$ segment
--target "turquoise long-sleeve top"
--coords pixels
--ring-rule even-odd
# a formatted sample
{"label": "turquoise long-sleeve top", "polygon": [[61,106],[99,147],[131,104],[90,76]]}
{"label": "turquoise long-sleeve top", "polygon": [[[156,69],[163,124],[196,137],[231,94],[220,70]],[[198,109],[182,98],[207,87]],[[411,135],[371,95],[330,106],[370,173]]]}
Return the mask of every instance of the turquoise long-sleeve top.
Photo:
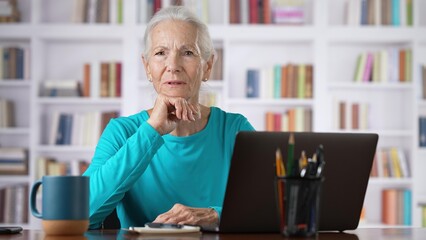
{"label": "turquoise long-sleeve top", "polygon": [[171,209],[174,204],[178,203],[191,207],[214,208],[220,216],[224,197],[230,164],[236,134],[240,131],[253,131],[253,127],[245,117],[240,114],[228,113],[216,107],[212,107],[207,124],[204,129],[197,133],[186,137],[179,137],[168,134],[162,136],[146,122],[149,116],[146,110],[131,116],[112,119],[105,129],[100,138],[90,165],[83,175],[90,176],[90,228],[99,228],[103,220],[116,208],[122,227],[137,226],[142,226],[147,222],[153,221],[158,215]]}

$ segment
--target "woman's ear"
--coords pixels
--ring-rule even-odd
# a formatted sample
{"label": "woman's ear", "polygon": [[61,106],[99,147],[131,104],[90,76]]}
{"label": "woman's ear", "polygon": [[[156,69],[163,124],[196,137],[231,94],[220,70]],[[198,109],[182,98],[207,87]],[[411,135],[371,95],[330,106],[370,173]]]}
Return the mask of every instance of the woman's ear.
{"label": "woman's ear", "polygon": [[152,76],[151,78],[151,73],[149,68],[149,64],[144,55],[142,53],[142,56],[141,56],[144,67],[148,80],[150,80],[151,82]]}
{"label": "woman's ear", "polygon": [[215,58],[215,55],[212,54],[208,61],[206,63],[206,69],[204,74],[203,81],[207,81],[210,77],[214,62]]}

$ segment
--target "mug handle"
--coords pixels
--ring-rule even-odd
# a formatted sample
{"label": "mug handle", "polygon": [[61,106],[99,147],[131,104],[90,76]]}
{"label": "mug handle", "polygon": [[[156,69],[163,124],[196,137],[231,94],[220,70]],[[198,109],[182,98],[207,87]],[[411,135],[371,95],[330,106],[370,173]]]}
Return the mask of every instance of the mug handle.
{"label": "mug handle", "polygon": [[32,215],[38,218],[42,218],[42,214],[37,210],[36,203],[36,197],[37,191],[40,186],[43,183],[41,182],[43,181],[39,180],[35,182],[32,188],[30,198],[30,204]]}

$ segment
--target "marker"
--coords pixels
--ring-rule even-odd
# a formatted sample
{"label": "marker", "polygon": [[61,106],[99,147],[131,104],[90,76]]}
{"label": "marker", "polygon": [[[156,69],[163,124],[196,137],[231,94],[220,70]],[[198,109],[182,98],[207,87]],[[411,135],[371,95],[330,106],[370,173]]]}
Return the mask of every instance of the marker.
{"label": "marker", "polygon": [[299,164],[300,176],[303,177],[305,176],[307,170],[308,162],[306,155],[306,152],[303,150],[301,154],[301,156],[299,160]]}

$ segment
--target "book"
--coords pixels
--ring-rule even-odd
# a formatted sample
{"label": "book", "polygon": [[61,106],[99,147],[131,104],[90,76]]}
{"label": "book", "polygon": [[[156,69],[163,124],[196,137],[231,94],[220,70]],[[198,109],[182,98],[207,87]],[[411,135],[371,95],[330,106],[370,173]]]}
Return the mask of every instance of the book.
{"label": "book", "polygon": [[254,69],[248,69],[247,72],[246,97],[251,98],[258,98],[259,96],[259,71]]}
{"label": "book", "polygon": [[117,97],[121,97],[122,87],[122,63],[120,62],[116,62],[116,81],[115,85],[116,89],[115,96]]}
{"label": "book", "polygon": [[0,148],[0,174],[7,175],[23,175],[28,173],[28,153],[27,149],[23,148],[9,147],[4,147]]}
{"label": "book", "polygon": [[297,98],[306,98],[306,65],[304,64],[299,64],[298,67],[298,80]]}
{"label": "book", "polygon": [[276,24],[299,25],[305,24],[305,4],[303,0],[295,0],[291,1],[285,0],[276,0],[272,6],[272,22]]}
{"label": "book", "polygon": [[282,97],[281,92],[281,78],[282,80],[281,73],[281,65],[274,65],[273,68],[273,97],[276,98],[280,98]]}
{"label": "book", "polygon": [[422,147],[426,147],[426,117],[419,117],[419,146]]}
{"label": "book", "polygon": [[306,65],[305,74],[306,81],[305,88],[305,97],[308,98],[313,98],[313,85],[314,87],[313,80],[313,66],[312,64],[308,64]]}
{"label": "book", "polygon": [[78,80],[70,79],[60,79],[56,80],[44,80],[43,83],[43,87],[42,96],[51,97],[78,97],[82,96],[81,85],[79,81]]}
{"label": "book", "polygon": [[90,97],[93,98],[99,98],[100,96],[100,85],[101,73],[100,64],[98,61],[94,61],[90,63]]}
{"label": "book", "polygon": [[372,70],[373,66],[373,53],[369,52],[366,53],[366,58],[364,67],[362,81],[365,82],[370,82],[372,78],[371,77]]}
{"label": "book", "polygon": [[397,190],[395,189],[384,189],[382,192],[382,222],[385,224],[393,225],[397,225],[398,224],[397,213],[398,204],[397,195]]}
{"label": "book", "polygon": [[109,95],[109,87],[110,89],[109,82],[110,82],[109,79],[110,72],[109,71],[109,63],[107,62],[101,62],[100,65],[100,97],[108,97]]}
{"label": "book", "polygon": [[363,79],[366,62],[367,57],[366,53],[362,53],[358,55],[357,62],[355,70],[354,79],[355,82],[362,82]]}
{"label": "book", "polygon": [[15,122],[15,106],[14,102],[9,100],[3,99],[0,98],[0,128],[8,128],[13,127],[16,125]]}
{"label": "book", "polygon": [[82,96],[85,97],[90,97],[91,89],[91,68],[90,64],[86,63],[83,66],[83,77],[82,92]]}
{"label": "book", "polygon": [[346,103],[342,101],[339,104],[339,129],[343,130],[346,129]]}

